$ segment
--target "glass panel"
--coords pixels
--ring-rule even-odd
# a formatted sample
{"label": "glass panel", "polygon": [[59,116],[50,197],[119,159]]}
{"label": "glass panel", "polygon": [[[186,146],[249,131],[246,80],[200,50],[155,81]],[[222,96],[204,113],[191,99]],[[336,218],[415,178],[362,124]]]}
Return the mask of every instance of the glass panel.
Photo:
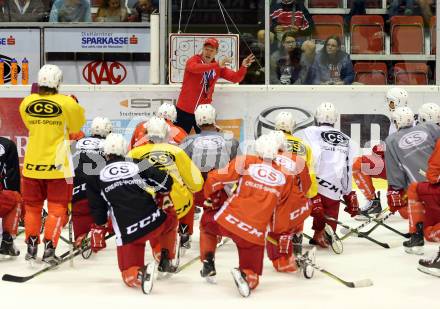
{"label": "glass panel", "polygon": [[271,13],[271,29],[275,37],[275,43],[271,46],[270,83],[277,84],[365,84],[371,85],[396,84],[414,84],[418,85],[435,84],[435,8],[436,2],[428,0],[410,1],[390,0],[386,9],[382,0],[350,0],[346,1],[312,0],[305,1],[297,0],[281,0],[272,2]]}
{"label": "glass panel", "polygon": [[[264,84],[264,0],[259,0],[219,1],[223,4],[224,10],[224,16],[227,22],[226,26],[222,13],[219,8],[218,1],[207,0],[183,1],[182,17],[180,30],[184,33],[212,33],[227,34],[228,32],[235,33],[241,32],[239,48],[240,52],[240,63],[251,52],[255,54],[257,61],[249,67],[248,72],[241,84]],[[180,0],[172,0],[172,32],[177,33],[179,29]]]}

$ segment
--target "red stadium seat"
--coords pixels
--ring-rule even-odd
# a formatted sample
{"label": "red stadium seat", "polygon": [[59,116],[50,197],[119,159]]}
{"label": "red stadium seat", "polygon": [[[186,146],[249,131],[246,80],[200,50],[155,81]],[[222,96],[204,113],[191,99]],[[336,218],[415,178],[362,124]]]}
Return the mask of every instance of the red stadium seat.
{"label": "red stadium seat", "polygon": [[393,16],[391,19],[391,54],[424,54],[424,29],[423,18],[420,16]]}
{"label": "red stadium seat", "polygon": [[387,85],[387,78],[388,72],[387,67],[385,63],[374,63],[362,62],[358,62],[354,65],[355,77],[355,82],[357,82],[368,85]]}
{"label": "red stadium seat", "polygon": [[432,16],[430,22],[430,28],[431,46],[431,54],[436,54],[436,16]]}
{"label": "red stadium seat", "polygon": [[[368,8],[382,8],[382,1],[380,0],[365,0],[365,7]],[[352,6],[353,0],[351,0],[348,3],[350,9]]]}
{"label": "red stadium seat", "polygon": [[308,5],[309,8],[336,8],[341,7],[342,1],[340,0],[309,0]]}
{"label": "red stadium seat", "polygon": [[378,15],[354,15],[351,20],[351,53],[356,54],[375,54],[379,53],[383,54],[385,49],[385,45],[384,22],[382,16]]}
{"label": "red stadium seat", "polygon": [[315,28],[312,34],[312,38],[324,42],[329,36],[336,35],[341,39],[342,45],[345,45],[344,39],[344,35],[343,20],[342,16],[336,15],[313,15],[312,18],[315,24]]}
{"label": "red stadium seat", "polygon": [[394,67],[394,77],[396,85],[428,85],[428,66],[424,63],[396,63]]}

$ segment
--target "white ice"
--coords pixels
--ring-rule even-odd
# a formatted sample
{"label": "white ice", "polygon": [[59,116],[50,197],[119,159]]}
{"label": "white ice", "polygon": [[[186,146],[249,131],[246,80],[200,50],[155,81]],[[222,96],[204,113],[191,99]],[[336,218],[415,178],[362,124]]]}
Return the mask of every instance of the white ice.
{"label": "white ice", "polygon": [[[404,238],[380,226],[370,236],[390,245],[392,249],[385,249],[365,239],[350,237],[343,242],[344,252],[340,255],[335,255],[331,250],[318,250],[316,263],[322,267],[348,281],[370,278],[374,283],[373,287],[350,289],[318,271],[310,281],[297,274],[284,274],[275,272],[269,260],[265,258],[263,275],[260,279],[260,284],[246,300],[238,294],[229,271],[239,264],[235,246],[231,241],[219,249],[216,255],[217,285],[207,284],[198,274],[202,264],[198,262],[168,279],[154,282],[152,293],[145,296],[140,290],[126,287],[123,283],[117,264],[115,245],[113,238],[107,242],[108,247],[104,251],[92,256],[89,260],[84,260],[79,256],[75,258],[73,268],[67,261],[57,269],[43,274],[25,283],[13,283],[0,281],[0,308],[55,308],[59,309],[74,308],[78,309],[89,308],[148,308],[153,309],[172,308],[176,309],[191,308],[274,308],[278,309],[303,308],[341,309],[380,308],[418,308],[435,309],[440,307],[440,279],[422,273],[417,270],[417,261],[421,256],[409,255],[404,252],[402,245]],[[0,261],[0,274],[29,275],[40,268],[32,269],[24,260],[25,249],[24,236],[20,235],[16,242],[22,254],[15,260]],[[181,260],[181,265],[198,255],[198,223],[196,225],[191,248]],[[386,223],[403,232],[407,232],[407,223],[396,214],[388,219]],[[425,256],[434,255],[438,249],[438,244],[425,243]],[[343,211],[341,206],[340,219],[352,226],[362,224],[353,220]],[[64,253],[68,248],[61,240],[56,254]],[[311,235],[311,219],[306,220],[305,233]],[[150,250],[147,244],[146,261],[152,261]],[[41,244],[38,255],[42,254]],[[382,203],[386,203],[384,197]]]}

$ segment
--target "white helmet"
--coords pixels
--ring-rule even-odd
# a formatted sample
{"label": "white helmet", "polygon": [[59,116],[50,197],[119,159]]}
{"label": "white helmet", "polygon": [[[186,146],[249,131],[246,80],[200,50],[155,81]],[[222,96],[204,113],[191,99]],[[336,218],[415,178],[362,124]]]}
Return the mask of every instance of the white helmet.
{"label": "white helmet", "polygon": [[387,102],[390,112],[392,112],[398,107],[406,107],[407,105],[408,97],[408,93],[405,89],[398,87],[393,87],[388,90],[386,96]]}
{"label": "white helmet", "polygon": [[160,117],[164,118],[171,121],[171,122],[175,122],[177,117],[177,113],[176,108],[173,104],[169,103],[163,103],[159,108],[157,112],[157,116]]}
{"label": "white helmet", "polygon": [[285,138],[284,132],[278,130],[274,131],[271,131],[267,134],[276,141],[279,150],[284,150],[287,143],[286,136]]}
{"label": "white helmet", "polygon": [[423,122],[430,123],[439,124],[440,122],[440,106],[435,103],[426,103],[422,105],[418,111],[418,118],[419,122]]}
{"label": "white helmet", "polygon": [[54,65],[46,64],[39,70],[38,77],[38,84],[39,86],[43,86],[55,89],[58,89],[63,77],[63,74],[61,70],[58,66]]}
{"label": "white helmet", "polygon": [[264,159],[270,159],[270,160],[274,159],[277,154],[279,149],[279,145],[275,138],[267,134],[259,137],[255,142],[255,151],[258,156]]}
{"label": "white helmet", "polygon": [[103,149],[105,154],[111,154],[119,156],[123,156],[126,154],[127,150],[127,143],[124,138],[121,134],[113,133],[109,133],[111,134],[108,134],[103,144]]}
{"label": "white helmet", "polygon": [[146,124],[147,136],[148,136],[150,140],[155,138],[161,140],[165,140],[168,138],[169,130],[170,130],[168,125],[164,119],[156,116],[154,116],[149,119]]}
{"label": "white helmet", "polygon": [[328,124],[332,124],[336,123],[338,118],[338,114],[335,107],[333,103],[327,102],[322,102],[317,108],[314,115],[315,119],[318,124],[324,124],[324,123]]}
{"label": "white helmet", "polygon": [[394,110],[393,115],[393,119],[396,125],[397,129],[408,127],[412,126],[414,122],[414,114],[412,110],[408,107],[399,107]]}
{"label": "white helmet", "polygon": [[206,125],[215,124],[216,115],[216,111],[214,107],[210,104],[202,104],[197,107],[197,108],[194,113],[196,122],[198,126]]}
{"label": "white helmet", "polygon": [[278,114],[275,119],[275,128],[276,130],[280,130],[288,132],[293,132],[293,128],[296,126],[296,122],[293,117],[293,114],[285,111]]}
{"label": "white helmet", "polygon": [[105,137],[112,131],[112,125],[111,121],[107,118],[103,117],[95,117],[92,122],[91,127],[91,134],[100,136]]}

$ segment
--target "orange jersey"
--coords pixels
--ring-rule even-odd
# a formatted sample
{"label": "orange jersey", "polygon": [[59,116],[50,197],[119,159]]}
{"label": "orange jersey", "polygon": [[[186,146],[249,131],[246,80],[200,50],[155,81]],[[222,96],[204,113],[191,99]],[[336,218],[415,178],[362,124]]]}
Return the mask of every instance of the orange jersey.
{"label": "orange jersey", "polygon": [[[147,144],[149,143],[147,135],[146,122],[140,122],[136,127],[133,133],[130,143],[130,149]],[[167,120],[166,121],[169,126],[170,130],[169,143],[174,144],[180,144],[187,135],[187,134],[183,129],[178,126],[174,125],[171,121]]]}
{"label": "orange jersey", "polygon": [[436,143],[435,147],[428,161],[428,168],[426,173],[426,177],[429,182],[433,184],[438,183],[440,182],[440,139],[438,139]]}
{"label": "orange jersey", "polygon": [[291,174],[296,176],[289,196],[284,203],[275,208],[275,210],[270,227],[271,232],[279,234],[292,232],[297,226],[301,225],[311,212],[311,207],[309,207],[308,199],[306,195],[312,185],[311,178],[308,167],[304,160],[291,153],[284,152],[276,157],[274,160]]}
{"label": "orange jersey", "polygon": [[[224,228],[244,239],[252,243],[263,246],[265,242],[265,236],[267,227],[271,220],[276,207],[282,205],[288,201],[292,191],[294,190],[294,185],[298,178],[273,161],[264,161],[259,157],[251,155],[239,156],[230,162],[227,167],[209,172],[204,188],[204,194],[207,199],[213,193],[222,189],[228,184],[238,182],[238,187],[234,194],[227,200],[219,211],[215,214],[215,220]],[[303,162],[301,163],[305,166],[304,160],[297,158]]]}

